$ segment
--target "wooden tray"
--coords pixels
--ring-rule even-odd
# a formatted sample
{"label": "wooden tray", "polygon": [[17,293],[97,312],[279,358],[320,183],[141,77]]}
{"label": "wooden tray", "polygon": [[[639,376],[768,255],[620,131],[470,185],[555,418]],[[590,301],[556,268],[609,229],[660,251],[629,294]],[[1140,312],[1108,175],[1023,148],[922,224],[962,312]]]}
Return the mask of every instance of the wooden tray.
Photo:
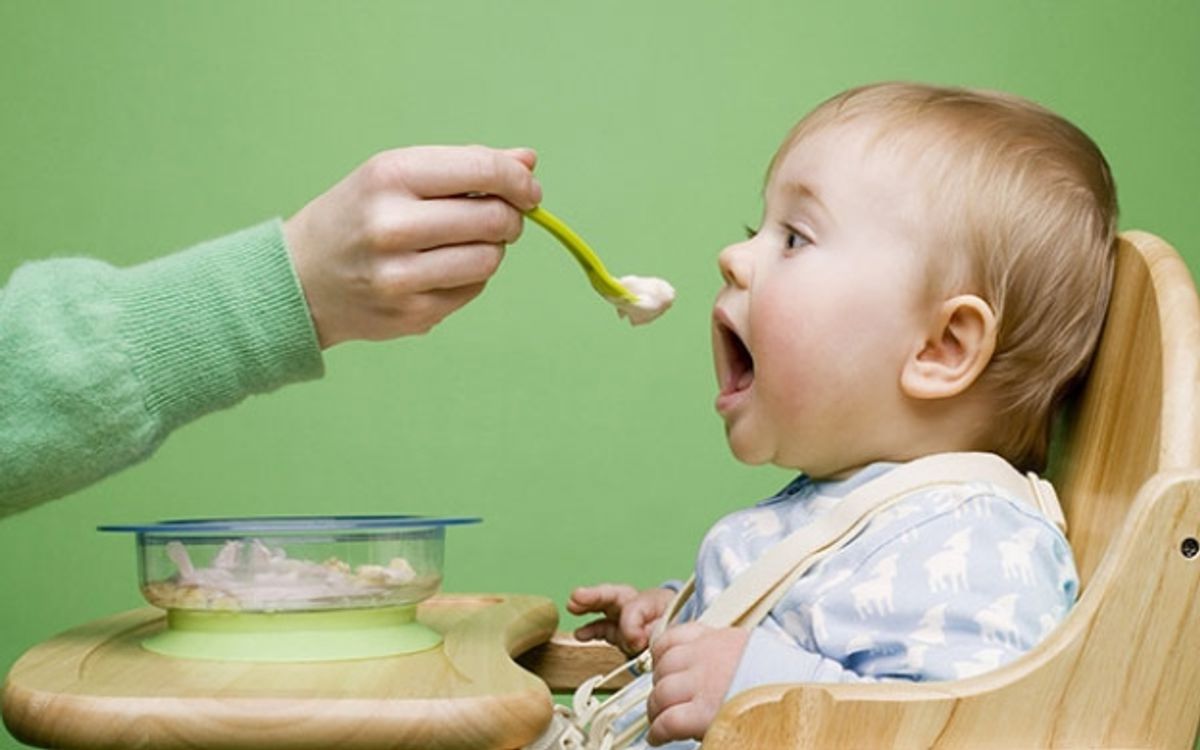
{"label": "wooden tray", "polygon": [[541,680],[518,667],[510,658],[550,638],[557,623],[557,610],[547,598],[512,595],[446,595],[430,599],[418,607],[418,620],[445,635],[441,647],[415,654],[367,660],[296,664],[220,662],[166,658],[139,646],[142,638],[165,627],[163,611],[151,608],[136,609],[77,627],[29,650],[11,669],[3,691],[3,719],[14,737],[41,747],[130,749],[137,748],[421,748],[518,748],[535,738],[549,722],[552,706],[549,690]]}

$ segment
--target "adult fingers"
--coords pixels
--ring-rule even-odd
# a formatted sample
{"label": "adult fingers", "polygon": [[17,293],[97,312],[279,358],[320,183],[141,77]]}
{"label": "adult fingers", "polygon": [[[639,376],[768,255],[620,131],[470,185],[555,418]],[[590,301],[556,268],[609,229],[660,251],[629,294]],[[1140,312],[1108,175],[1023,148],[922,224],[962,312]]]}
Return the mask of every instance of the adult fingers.
{"label": "adult fingers", "polygon": [[469,284],[450,289],[438,289],[427,292],[421,295],[432,302],[429,306],[430,316],[426,331],[454,312],[461,308],[477,297],[485,289],[485,284],[481,282],[476,284]]}
{"label": "adult fingers", "polygon": [[405,335],[416,335],[426,333],[442,320],[478,296],[485,287],[483,283],[462,286],[449,290],[435,290],[382,299],[372,307],[367,318],[356,326],[359,330],[352,336],[342,338],[359,338],[367,340],[385,340]]}
{"label": "adult fingers", "polygon": [[521,147],[517,148],[510,148],[502,150],[504,153],[515,158],[531,170],[535,168],[538,156],[534,149],[526,147]]}
{"label": "adult fingers", "polygon": [[452,198],[418,201],[396,196],[392,199],[379,201],[373,208],[373,216],[365,228],[365,241],[374,252],[381,253],[425,250],[443,246],[476,242],[495,243],[512,243],[519,237],[523,228],[523,215],[509,204],[497,198]]}
{"label": "adult fingers", "polygon": [[522,210],[529,210],[541,202],[541,189],[531,170],[536,157],[530,149],[520,149],[513,153],[481,146],[424,146],[379,153],[368,162],[368,178],[380,185],[402,185],[419,198],[435,198],[480,193],[498,196]]}
{"label": "adult fingers", "polygon": [[385,259],[376,267],[377,287],[386,296],[398,297],[418,293],[455,290],[461,287],[482,284],[495,273],[505,254],[503,245],[471,244],[438,248],[422,253],[402,255]]}

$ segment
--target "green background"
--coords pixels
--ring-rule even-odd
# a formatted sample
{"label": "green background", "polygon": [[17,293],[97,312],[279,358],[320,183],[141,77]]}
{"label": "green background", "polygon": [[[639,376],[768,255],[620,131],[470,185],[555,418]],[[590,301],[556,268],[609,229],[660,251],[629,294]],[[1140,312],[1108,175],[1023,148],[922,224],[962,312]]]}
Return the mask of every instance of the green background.
{"label": "green background", "polygon": [[1124,228],[1149,228],[1170,240],[1200,269],[1200,214],[1196,210],[1200,123],[1200,3],[1118,1],[852,2],[495,2],[0,2],[0,279],[22,262],[62,254],[89,254],[124,266],[299,208],[377,150],[412,143],[480,143],[537,147],[546,204],[588,237],[614,272],[668,277],[680,292],[675,309],[654,325],[632,330],[592,293],[567,255],[542,231],[530,227],[482,297],[427,337],[339,347],[327,354],[327,377],[246,402],[179,430],[151,460],[65,499],[0,521],[0,671],[32,645],[82,621],[139,605],[132,540],[96,533],[96,524],[166,518],[274,513],[416,513],[484,516],[483,525],[450,530],[446,589],[533,592],[562,601],[572,585],[608,579],[644,586],[686,574],[700,536],[718,516],[767,495],[790,478],[782,469],[742,467],[729,454],[712,403],[716,391],[709,353],[709,305],[719,285],[715,254],[760,215],[759,187],[768,160],[789,126],[814,104],[848,86],[889,78],[1007,89],[1044,103],[1084,127],[1107,153],[1119,183]]}

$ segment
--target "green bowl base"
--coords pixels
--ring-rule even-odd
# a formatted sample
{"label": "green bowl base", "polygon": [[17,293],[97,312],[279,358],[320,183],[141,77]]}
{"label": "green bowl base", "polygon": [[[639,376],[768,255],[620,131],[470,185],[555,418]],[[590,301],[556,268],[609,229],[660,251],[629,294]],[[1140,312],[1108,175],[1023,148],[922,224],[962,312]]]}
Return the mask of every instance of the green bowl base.
{"label": "green bowl base", "polygon": [[261,613],[176,610],[167,610],[168,628],[143,640],[142,647],[156,653],[177,658],[255,662],[312,662],[378,658],[428,650],[442,643],[442,635],[416,621],[416,605],[372,609]]}

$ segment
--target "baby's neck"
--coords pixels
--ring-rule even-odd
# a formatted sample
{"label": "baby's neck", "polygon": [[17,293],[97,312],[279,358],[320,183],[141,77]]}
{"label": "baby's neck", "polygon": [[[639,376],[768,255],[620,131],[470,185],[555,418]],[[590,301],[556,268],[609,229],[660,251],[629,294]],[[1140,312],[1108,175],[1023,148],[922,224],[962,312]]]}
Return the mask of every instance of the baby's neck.
{"label": "baby's neck", "polygon": [[990,452],[988,447],[963,441],[937,441],[925,447],[914,445],[908,449],[881,453],[871,456],[859,457],[854,461],[833,469],[817,472],[805,471],[811,479],[821,481],[841,481],[852,477],[869,466],[881,463],[903,464],[929,455],[966,452]]}
{"label": "baby's neck", "polygon": [[881,415],[873,424],[863,427],[860,435],[841,444],[846,450],[825,456],[821,466],[798,466],[815,480],[844,480],[874,463],[906,463],[929,455],[960,452],[993,452],[995,447],[989,439],[997,417],[997,409],[982,396],[973,393],[935,402],[907,400],[899,403],[892,409],[881,409]]}

